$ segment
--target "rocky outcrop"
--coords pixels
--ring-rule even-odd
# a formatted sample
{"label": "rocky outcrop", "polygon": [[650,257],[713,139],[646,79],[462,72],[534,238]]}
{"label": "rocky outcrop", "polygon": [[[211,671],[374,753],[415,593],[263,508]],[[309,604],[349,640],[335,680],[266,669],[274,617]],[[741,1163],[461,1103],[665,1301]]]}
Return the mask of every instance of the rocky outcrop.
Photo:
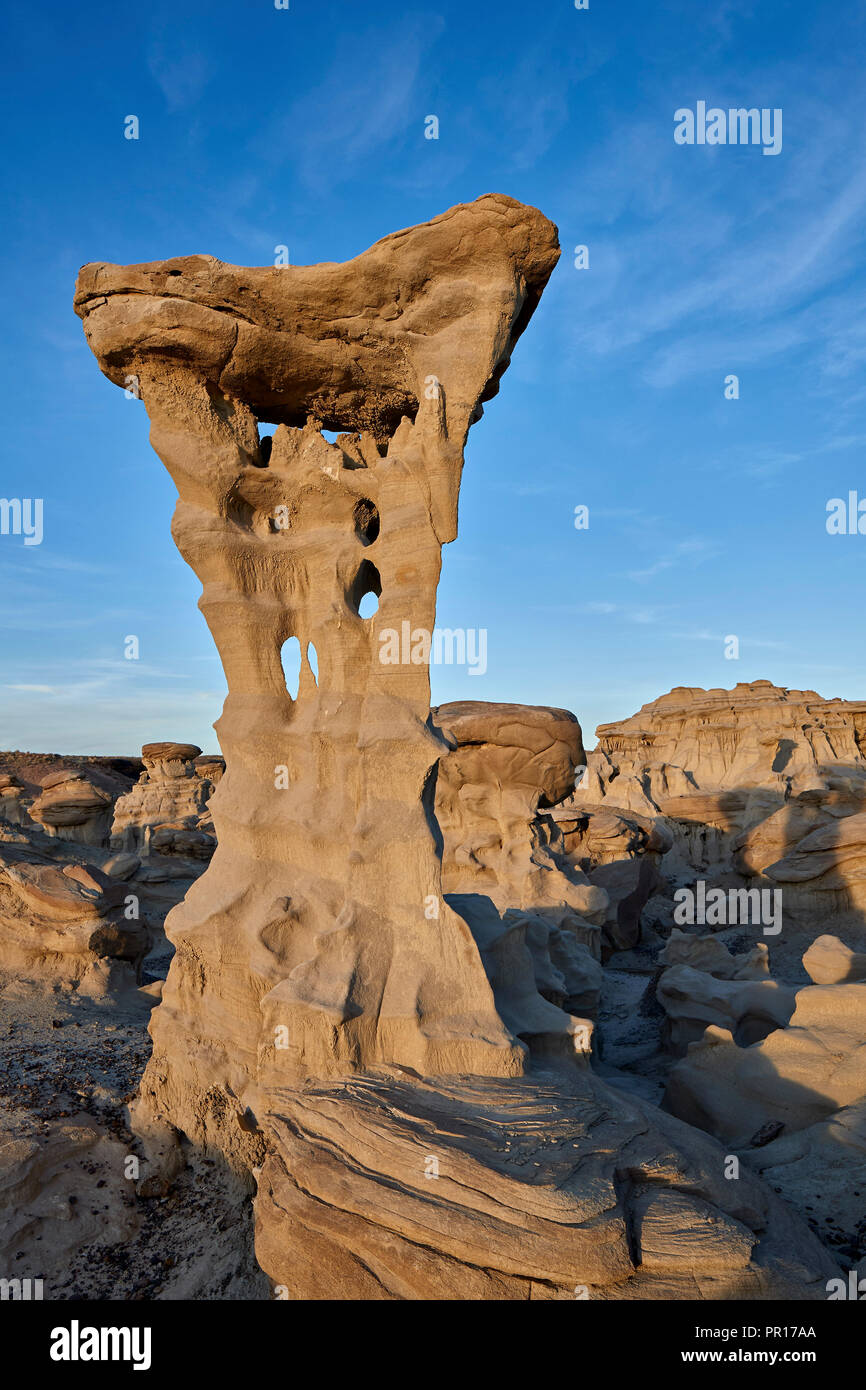
{"label": "rocky outcrop", "polygon": [[819,985],[866,982],[866,953],[855,952],[836,937],[831,935],[823,935],[815,940],[803,957],[804,968],[812,981]]}
{"label": "rocky outcrop", "polygon": [[[537,813],[564,792],[556,770],[572,765],[580,730],[559,710],[519,716],[505,739],[492,741],[483,715],[451,713],[452,734],[430,718],[427,658],[383,662],[383,637],[407,629],[422,650],[433,629],[441,547],[453,538],[467,430],[493,394],[559,255],[555,228],[534,210],[493,194],[386,239],[345,265],[242,269],[203,256],[132,267],[93,265],[82,270],[75,304],[104,373],[121,386],[134,375],[152,423],[151,439],[179,489],[173,537],[204,585],[201,606],[218,646],[230,689],[218,730],[227,770],[209,804],[220,841],[209,867],[166,923],[177,950],[151,1028],[154,1046],[136,1109],[141,1135],[157,1156],[177,1129],[257,1177],[257,1247],[264,1270],[293,1297],[573,1297],[577,1283],[605,1298],[658,1295],[819,1297],[833,1262],[762,1187],[724,1182],[722,1149],[668,1117],[647,1115],[594,1077],[569,1004],[540,992],[543,950],[568,985],[552,943],[572,941],[590,954],[604,894],[552,859],[554,826]],[[501,947],[452,904],[485,885]],[[513,880],[529,904],[504,932],[500,891]],[[287,690],[280,654],[289,638],[301,646],[298,693]],[[479,737],[506,772],[501,790],[475,764]],[[473,796],[488,827],[478,844],[463,812]],[[452,856],[436,817],[437,794],[451,835]],[[260,440],[258,420],[277,421],[276,435]],[[379,601],[373,618],[359,611],[370,595]],[[533,954],[536,920],[549,934]]]}
{"label": "rocky outcrop", "polygon": [[25,789],[15,776],[11,774],[0,774],[0,819],[11,825],[22,825],[29,819],[24,799]]}
{"label": "rocky outcrop", "polygon": [[94,865],[80,862],[60,864],[23,836],[19,843],[0,843],[0,968],[42,982],[74,983],[84,992],[99,992],[134,982],[148,944],[148,930],[140,918],[137,899],[128,884],[112,880]]}
{"label": "rocky outcrop", "polygon": [[[470,924],[502,1014],[512,1022],[517,1034],[537,1051],[574,1052],[575,1034],[587,1034],[586,1017],[595,1013],[600,985],[601,924],[606,916],[607,898],[569,858],[549,809],[568,794],[583,756],[580,725],[569,711],[529,706],[460,702],[433,709],[433,723],[453,748],[438,761],[434,809],[442,837],[442,883],[446,902]],[[534,978],[539,998],[532,1004],[523,988],[512,998],[513,985]]]}
{"label": "rocky outcrop", "polygon": [[112,793],[84,771],[62,770],[43,777],[41,794],[28,808],[32,820],[38,823],[47,835],[92,846],[100,846],[107,843],[112,818],[113,800]]}
{"label": "rocky outcrop", "polygon": [[339,1085],[277,1095],[268,1123],[275,1134],[257,1181],[257,1257],[292,1297],[376,1299],[479,1300],[826,1297],[826,1279],[837,1273],[834,1262],[769,1189],[744,1172],[738,1182],[726,1181],[723,1150],[674,1118],[613,1090],[587,1070],[565,1075],[538,1071],[531,1082],[488,1078],[408,1078],[370,1074]]}
{"label": "rocky outcrop", "polygon": [[[824,699],[814,691],[785,690],[765,680],[739,684],[731,690],[679,687],[647,705],[628,720],[598,727],[598,754],[619,777],[634,777],[660,810],[670,809],[669,803],[695,790],[732,791],[775,786],[781,792],[792,779],[817,778],[824,767],[841,764],[866,770],[859,739],[866,733],[866,703]],[[674,780],[666,778],[670,767]]]}
{"label": "rocky outcrop", "polygon": [[866,703],[824,699],[815,692],[784,689],[756,680],[728,691],[679,688],[647,705],[630,719],[598,727],[598,747],[587,756],[587,771],[573,797],[576,807],[661,819],[673,838],[664,865],[667,892],[701,878],[706,888],[747,886],[778,890],[784,912],[785,932],[801,952],[829,912],[845,917],[845,928],[861,934],[866,904],[866,761],[860,747],[866,727]]}
{"label": "rocky outcrop", "polygon": [[635,813],[612,812],[603,807],[594,809],[582,803],[579,793],[574,793],[552,813],[569,857],[586,872],[589,882],[606,894],[608,905],[604,920],[603,953],[630,949],[641,941],[643,910],[662,885],[661,862],[673,844],[673,836],[660,818]]}
{"label": "rocky outcrop", "polygon": [[866,1100],[866,982],[807,986],[796,993],[795,1007],[789,1023],[753,1046],[738,1048],[728,1029],[710,1027],[702,1041],[693,1044],[671,1073],[666,1102],[672,1112],[729,1142],[743,1144],[770,1119],[780,1122],[788,1132],[803,1129],[841,1109]]}
{"label": "rocky outcrop", "polygon": [[206,806],[224,769],[221,758],[200,758],[201,751],[196,745],[164,742],[144,745],[142,750],[143,771],[136,786],[115,803],[110,845],[114,850],[148,856],[153,853],[203,860],[210,859],[216,844],[212,821]]}
{"label": "rocky outcrop", "polygon": [[794,990],[769,977],[768,948],[761,942],[745,955],[735,956],[713,935],[688,935],[675,928],[657,962],[664,968],[655,986],[655,996],[666,1015],[662,1041],[676,1055],[683,1056],[689,1045],[702,1037],[710,1025],[729,1029],[740,1047],[763,1039],[772,1030],[788,1023],[795,1006]]}
{"label": "rocky outcrop", "polygon": [[836,938],[824,936],[810,948],[804,963],[815,979],[833,977],[841,982],[817,983],[798,990],[790,1022],[752,1046],[738,1047],[728,1028],[711,1027],[671,1072],[664,1104],[675,1114],[712,1134],[737,1151],[750,1168],[762,1174],[795,1207],[810,1215],[811,1223],[851,1261],[862,1257],[864,1210],[861,1187],[866,1159],[866,975],[862,959]]}

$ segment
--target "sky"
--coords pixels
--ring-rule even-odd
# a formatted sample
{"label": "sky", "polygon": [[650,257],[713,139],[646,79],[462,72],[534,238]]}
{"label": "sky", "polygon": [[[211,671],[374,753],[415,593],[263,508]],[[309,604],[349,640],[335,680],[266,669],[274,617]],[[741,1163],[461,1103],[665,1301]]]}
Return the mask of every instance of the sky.
{"label": "sky", "polygon": [[[351,258],[383,236],[493,191],[538,207],[558,225],[563,254],[500,388],[468,438],[458,539],[444,549],[438,625],[487,631],[486,674],[444,664],[431,668],[432,702],[475,699],[564,706],[576,712],[591,747],[596,724],[624,718],[674,686],[727,687],[756,678],[845,698],[866,697],[861,591],[866,534],[827,534],[827,502],[866,489],[866,156],[866,9],[860,0],[829,4],[595,0],[579,11],[572,0],[319,1],[153,4],[7,7],[2,25],[5,204],[2,226],[4,440],[0,498],[43,499],[42,544],[0,533],[0,748],[133,755],[144,741],[188,740],[213,753],[226,682],[198,604],[200,584],[175,551],[169,532],[176,491],[149,444],[145,408],[102,377],[71,306],[77,268],[91,260],[132,263],[203,252],[238,265],[270,265],[284,244],[294,265]],[[698,106],[781,110],[782,149],[766,156],[761,145],[677,143],[675,113]],[[127,116],[138,116],[139,139],[125,139]],[[588,507],[588,527],[575,527],[575,507]]]}

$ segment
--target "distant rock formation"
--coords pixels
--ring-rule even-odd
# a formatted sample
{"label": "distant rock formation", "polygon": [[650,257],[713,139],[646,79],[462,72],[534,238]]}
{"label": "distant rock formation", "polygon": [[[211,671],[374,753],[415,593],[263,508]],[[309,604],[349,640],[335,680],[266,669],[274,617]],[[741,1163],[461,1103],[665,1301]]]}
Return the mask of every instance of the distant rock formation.
{"label": "distant rock formation", "polygon": [[701,878],[709,884],[744,884],[782,890],[786,922],[813,932],[828,913],[862,915],[866,904],[866,759],[860,745],[866,731],[866,702],[827,700],[811,691],[788,690],[755,680],[728,691],[679,688],[645,706],[631,719],[598,727],[598,747],[587,756],[587,771],[571,802],[589,811],[597,806],[662,820],[674,839],[664,867],[671,887]]}
{"label": "distant rock formation", "polygon": [[[599,726],[596,771],[610,792],[608,772],[617,778],[636,778],[644,795],[659,809],[671,812],[670,802],[696,791],[740,791],[758,787],[803,788],[807,782],[819,782],[822,769],[842,764],[866,771],[859,740],[866,732],[866,703],[824,699],[814,691],[787,690],[763,680],[737,684],[732,690],[679,687],[647,705],[628,720]],[[674,772],[669,785],[665,775],[669,767]]]}
{"label": "distant rock formation", "polygon": [[212,821],[206,806],[224,769],[222,759],[201,757],[201,750],[196,745],[164,742],[144,745],[142,749],[143,772],[134,788],[115,803],[110,845],[115,850],[147,856],[153,852],[205,860],[210,858],[216,845]]}
{"label": "distant rock formation", "polygon": [[0,774],[0,820],[12,825],[21,825],[29,818],[24,799],[26,790],[13,774]]}
{"label": "distant rock formation", "polygon": [[[244,269],[202,255],[135,267],[85,266],[75,303],[103,372],[119,386],[135,377],[152,424],[151,438],[180,492],[172,535],[203,583],[202,606],[225,666],[229,693],[218,728],[227,770],[210,803],[220,841],[210,865],[166,923],[177,950],[151,1028],[154,1046],[135,1111],[140,1132],[170,1179],[176,1130],[256,1177],[257,1257],[290,1298],[572,1298],[578,1285],[595,1297],[821,1297],[834,1264],[818,1241],[753,1177],[725,1182],[723,1150],[712,1140],[604,1084],[590,1069],[583,1031],[569,1032],[569,977],[556,956],[572,942],[590,957],[606,894],[557,854],[561,833],[543,811],[563,794],[580,730],[562,711],[522,714],[501,736],[473,712],[452,717],[452,738],[430,718],[427,662],[382,663],[382,632],[432,633],[442,545],[454,538],[466,434],[497,387],[559,255],[555,228],[536,210],[491,194],[384,240],[345,265]],[[450,903],[482,886],[492,938],[475,939],[471,921]],[[286,688],[280,650],[293,637],[301,647],[297,697]],[[499,914],[510,884],[523,896],[513,931]],[[477,737],[505,776],[501,789],[475,758]],[[473,797],[486,829],[479,842],[465,814]],[[279,423],[272,440],[259,439],[259,419]],[[435,818],[438,764],[445,831]],[[362,599],[378,598],[376,617],[361,616]]]}
{"label": "distant rock formation", "polygon": [[63,770],[46,775],[42,781],[42,793],[29,807],[29,815],[51,837],[97,846],[106,843],[111,823],[113,803],[112,795],[84,770]]}

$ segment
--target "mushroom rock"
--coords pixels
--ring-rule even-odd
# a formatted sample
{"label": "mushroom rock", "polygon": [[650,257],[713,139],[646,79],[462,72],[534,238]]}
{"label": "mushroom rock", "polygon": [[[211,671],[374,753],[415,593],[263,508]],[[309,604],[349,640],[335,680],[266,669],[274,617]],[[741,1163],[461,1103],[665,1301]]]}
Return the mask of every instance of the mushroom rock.
{"label": "mushroom rock", "polygon": [[[263,1269],[293,1297],[573,1297],[578,1282],[608,1297],[769,1293],[819,1298],[834,1262],[759,1183],[725,1183],[723,1150],[668,1116],[647,1113],[593,1076],[585,1041],[547,1048],[568,1013],[540,995],[528,927],[508,933],[492,982],[471,923],[449,903],[435,773],[458,745],[430,716],[428,660],[393,660],[393,634],[432,635],[442,545],[454,538],[466,433],[492,396],[559,256],[556,229],[537,211],[495,194],[384,239],[345,265],[244,269],[200,255],[141,266],[87,265],[80,274],[75,304],[102,370],[119,386],[134,376],[151,421],[151,440],[179,489],[172,536],[204,586],[200,604],[222,658],[229,692],[217,729],[227,768],[209,804],[220,841],[209,866],[165,923],[176,948],[161,1002],[151,1015],[152,1051],[136,1105],[136,1125],[153,1147],[178,1130],[256,1178],[256,1247]],[[562,905],[536,901],[526,823],[511,837],[515,819],[562,791],[558,775],[576,750],[576,722],[551,711],[526,720],[501,754],[509,769],[508,839],[535,911]],[[287,643],[296,657],[298,685],[281,660]],[[276,434],[261,441],[258,420],[277,422]],[[577,882],[587,910],[603,900]]]}
{"label": "mushroom rock", "polygon": [[432,709],[433,724],[453,748],[439,760],[434,803],[435,817],[442,834],[442,882],[445,901],[470,924],[501,1012],[516,1035],[537,1052],[574,1053],[576,1036],[587,1032],[585,1014],[595,1014],[601,982],[599,924],[604,918],[608,900],[567,857],[555,822],[546,812],[572,790],[575,770],[584,757],[580,726],[574,715],[562,709],[477,702],[457,702]]}
{"label": "mushroom rock", "polygon": [[443,886],[447,895],[484,894],[503,912],[506,908],[549,909],[551,917],[571,917],[573,934],[599,956],[599,930],[607,906],[605,894],[592,886],[583,872],[567,855],[564,841],[550,812],[573,788],[574,769],[583,758],[580,724],[569,711],[532,706],[458,702],[433,709],[433,723],[453,747],[439,762],[435,796],[435,815],[443,835]]}
{"label": "mushroom rock", "polygon": [[29,817],[24,801],[25,789],[17,778],[10,774],[0,774],[0,820],[10,825],[22,825],[28,823]]}
{"label": "mushroom rock", "polygon": [[207,804],[222,771],[222,759],[208,760],[200,764],[200,748],[191,744],[163,742],[144,745],[141,752],[144,769],[135,786],[115,803],[111,837],[112,849],[125,852],[156,853],[208,860],[216,847]]}
{"label": "mushroom rock", "polygon": [[29,812],[31,819],[39,824],[44,832],[52,837],[99,847],[107,843],[112,815],[113,795],[85,772],[74,770],[61,770],[43,777],[41,794],[30,805]]}

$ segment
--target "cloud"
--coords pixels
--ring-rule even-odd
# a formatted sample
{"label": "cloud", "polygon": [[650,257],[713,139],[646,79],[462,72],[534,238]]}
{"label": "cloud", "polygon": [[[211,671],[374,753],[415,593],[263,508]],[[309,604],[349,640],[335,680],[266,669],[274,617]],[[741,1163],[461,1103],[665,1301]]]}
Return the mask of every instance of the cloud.
{"label": "cloud", "polygon": [[155,41],[150,45],[147,61],[151,75],[162,91],[169,110],[173,112],[192,107],[198,104],[209,81],[214,74],[214,69],[197,42],[195,46],[180,43],[175,33],[169,42]]}
{"label": "cloud", "polygon": [[445,27],[441,17],[433,15],[396,24],[390,42],[383,42],[381,29],[341,34],[331,63],[321,81],[293,102],[286,114],[270,122],[252,144],[251,153],[274,168],[290,161],[305,185],[323,194],[337,184],[360,177],[365,161],[382,158],[387,148],[407,138],[411,125],[417,132],[419,155],[424,153],[423,119],[428,112],[420,103],[419,81],[425,55]]}
{"label": "cloud", "polygon": [[[766,365],[807,348],[820,374],[851,377],[866,364],[866,329],[846,278],[862,265],[866,196],[866,166],[854,157],[866,119],[866,97],[849,91],[840,102],[827,69],[815,68],[808,88],[798,92],[781,159],[748,162],[753,150],[676,148],[673,143],[670,75],[647,96],[658,108],[655,120],[616,125],[603,149],[587,157],[579,182],[582,198],[573,215],[581,240],[590,243],[592,271],[561,277],[559,301],[563,332],[570,341],[569,361],[640,356],[637,369],[647,384],[665,389],[705,372]],[[714,80],[718,90],[730,92],[732,105],[752,86],[759,91],[790,90],[791,74],[781,66],[750,74],[722,65]]]}
{"label": "cloud", "polygon": [[666,555],[662,556],[646,568],[629,572],[627,577],[637,582],[643,582],[690,559],[694,563],[699,563],[719,552],[717,545],[702,538],[692,538],[679,543]]}

